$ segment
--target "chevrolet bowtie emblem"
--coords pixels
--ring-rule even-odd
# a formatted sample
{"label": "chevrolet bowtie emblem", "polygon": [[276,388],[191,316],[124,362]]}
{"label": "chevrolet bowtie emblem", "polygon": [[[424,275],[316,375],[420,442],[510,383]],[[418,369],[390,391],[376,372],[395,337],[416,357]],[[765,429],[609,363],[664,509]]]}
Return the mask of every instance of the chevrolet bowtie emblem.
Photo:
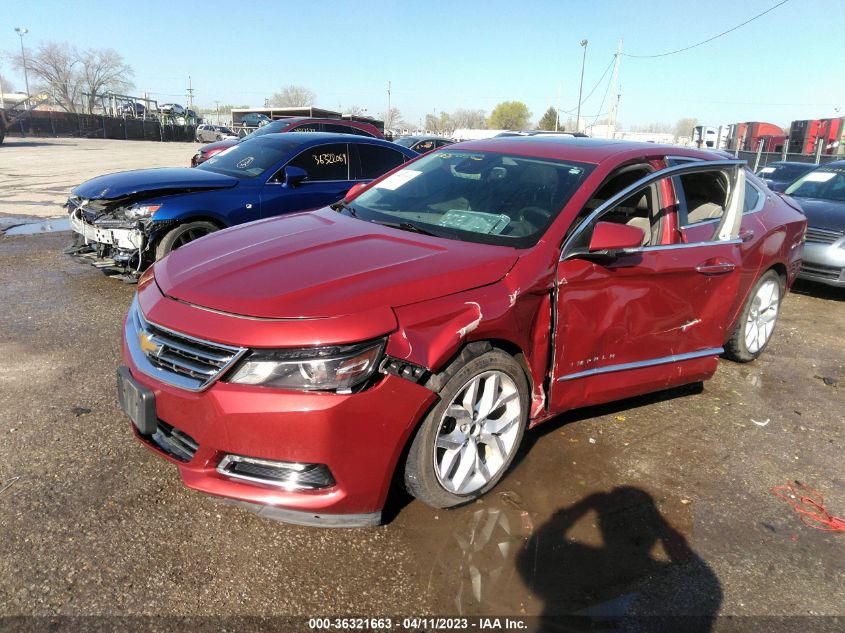
{"label": "chevrolet bowtie emblem", "polygon": [[143,331],[138,333],[138,340],[141,351],[147,355],[156,355],[159,351],[159,345],[152,340],[152,336],[147,332]]}

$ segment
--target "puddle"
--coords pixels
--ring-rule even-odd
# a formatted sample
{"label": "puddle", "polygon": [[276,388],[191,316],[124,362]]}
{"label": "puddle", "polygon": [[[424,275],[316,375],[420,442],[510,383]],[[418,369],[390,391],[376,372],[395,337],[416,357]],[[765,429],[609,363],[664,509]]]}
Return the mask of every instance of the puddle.
{"label": "puddle", "polygon": [[37,222],[15,226],[6,230],[4,234],[10,236],[21,235],[31,235],[48,232],[70,231],[70,223],[69,218],[55,218]]}
{"label": "puddle", "polygon": [[409,545],[417,560],[426,598],[440,611],[468,615],[526,615],[565,616],[599,622],[607,618],[634,618],[644,613],[668,614],[689,609],[708,618],[717,612],[722,598],[720,582],[706,563],[693,551],[687,539],[692,530],[692,509],[676,498],[659,503],[650,493],[632,486],[613,486],[572,497],[561,495],[552,508],[511,490],[491,493],[480,502],[450,511],[410,507],[408,513],[418,513],[412,524],[429,526],[410,535]]}

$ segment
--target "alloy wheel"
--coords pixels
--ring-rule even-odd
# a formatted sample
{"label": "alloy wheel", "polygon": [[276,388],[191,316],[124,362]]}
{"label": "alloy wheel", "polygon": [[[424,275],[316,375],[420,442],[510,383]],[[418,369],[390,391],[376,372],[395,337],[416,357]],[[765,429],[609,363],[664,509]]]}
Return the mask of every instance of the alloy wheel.
{"label": "alloy wheel", "polygon": [[752,301],[745,327],[745,341],[746,347],[750,353],[755,354],[765,346],[773,331],[779,308],[780,298],[780,286],[775,280],[769,279],[759,287]]}
{"label": "alloy wheel", "polygon": [[516,384],[512,378],[502,371],[494,370],[476,375],[459,390],[442,417],[435,440],[434,465],[438,481],[450,493],[462,495],[470,494],[482,488],[502,471],[516,447],[520,426],[521,412],[521,401]]}

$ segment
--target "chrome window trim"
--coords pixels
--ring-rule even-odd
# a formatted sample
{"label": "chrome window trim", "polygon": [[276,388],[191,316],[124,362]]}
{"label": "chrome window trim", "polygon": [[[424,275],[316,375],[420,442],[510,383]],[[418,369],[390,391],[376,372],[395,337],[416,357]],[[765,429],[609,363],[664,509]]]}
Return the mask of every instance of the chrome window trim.
{"label": "chrome window trim", "polygon": [[630,249],[625,249],[622,254],[633,254],[641,252],[662,251],[668,250],[683,249],[711,246],[715,244],[738,244],[742,243],[742,239],[733,239],[735,240],[715,241],[710,241],[687,243],[682,243],[662,245],[646,246]]}
{"label": "chrome window trim", "polygon": [[[150,377],[172,386],[195,392],[203,391],[222,377],[237,361],[241,359],[248,349],[205,340],[172,330],[147,319],[143,314],[136,296],[133,300],[124,327],[124,337],[127,348],[132,359],[139,371]],[[138,339],[138,333],[143,330],[145,323],[173,336],[193,341],[201,345],[223,349],[233,352],[233,358],[213,376],[209,379],[204,381],[164,370],[155,366],[141,349]]]}
{"label": "chrome window trim", "polygon": [[680,354],[676,354],[647,360],[624,363],[595,368],[562,376],[556,379],[559,382],[567,381],[591,376],[643,368],[668,364],[712,356],[718,356],[724,352],[724,348],[718,347]]}

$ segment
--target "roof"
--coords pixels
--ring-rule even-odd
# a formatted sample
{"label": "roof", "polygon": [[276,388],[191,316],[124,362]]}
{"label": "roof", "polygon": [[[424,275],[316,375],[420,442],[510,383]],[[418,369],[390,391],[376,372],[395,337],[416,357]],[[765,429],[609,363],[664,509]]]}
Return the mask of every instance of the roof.
{"label": "roof", "polygon": [[473,151],[491,151],[499,153],[508,153],[541,158],[576,160],[582,162],[597,164],[607,159],[627,154],[634,156],[655,155],[673,155],[697,157],[708,160],[719,158],[711,152],[669,145],[621,140],[576,137],[542,136],[510,136],[463,142],[450,146],[449,150],[463,149]]}

